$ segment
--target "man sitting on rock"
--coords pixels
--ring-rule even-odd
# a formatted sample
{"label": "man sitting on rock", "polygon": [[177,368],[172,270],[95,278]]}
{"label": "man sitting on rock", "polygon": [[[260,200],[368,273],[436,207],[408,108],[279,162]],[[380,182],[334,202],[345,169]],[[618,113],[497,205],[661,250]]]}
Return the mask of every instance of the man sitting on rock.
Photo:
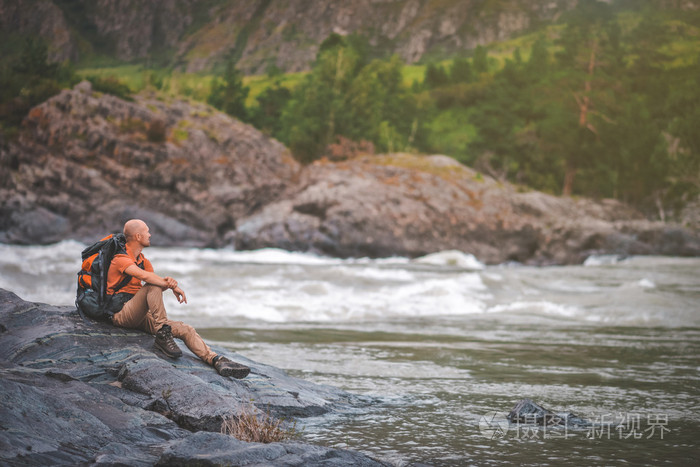
{"label": "man sitting on rock", "polygon": [[155,335],[155,346],[172,358],[179,358],[182,354],[172,336],[182,339],[190,350],[205,362],[213,366],[220,375],[244,379],[250,371],[248,367],[234,362],[213,352],[193,327],[182,322],[169,320],[163,302],[163,292],[167,289],[171,289],[179,303],[187,303],[185,294],[174,278],[156,276],[149,260],[144,257],[142,250],[150,245],[150,234],[148,226],[142,220],[132,219],[125,223],[124,232],[126,240],[126,254],[115,254],[108,271],[107,294],[112,297],[115,289],[130,277],[128,282],[113,299],[126,302],[120,310],[113,315],[112,322],[115,326],[142,330]]}

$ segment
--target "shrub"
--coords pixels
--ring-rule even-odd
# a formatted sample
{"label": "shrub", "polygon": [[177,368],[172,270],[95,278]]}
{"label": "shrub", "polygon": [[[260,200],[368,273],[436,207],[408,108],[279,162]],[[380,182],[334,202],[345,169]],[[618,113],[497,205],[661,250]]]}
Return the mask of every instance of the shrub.
{"label": "shrub", "polygon": [[163,143],[166,139],[166,126],[164,120],[157,119],[149,123],[148,128],[146,133],[148,141],[156,143]]}
{"label": "shrub", "polygon": [[341,136],[336,136],[336,142],[328,145],[325,150],[325,155],[329,160],[336,161],[351,159],[360,155],[371,155],[375,153],[374,143],[364,140],[357,142]]}
{"label": "shrub", "polygon": [[137,118],[129,118],[122,120],[119,124],[120,131],[125,133],[142,132],[146,129],[145,123],[141,120]]}
{"label": "shrub", "polygon": [[96,76],[88,76],[86,79],[91,82],[94,90],[100,92],[113,95],[122,99],[129,101],[133,101],[130,88],[125,84],[124,84],[115,77],[111,76],[105,77],[104,78]]}
{"label": "shrub", "polygon": [[224,418],[221,428],[221,432],[232,436],[240,440],[248,442],[256,442],[265,443],[278,442],[298,437],[300,433],[296,429],[296,421],[291,427],[287,428],[283,427],[284,420],[276,419],[270,415],[269,408],[267,412],[259,413],[255,407],[250,407],[245,409],[236,417]]}

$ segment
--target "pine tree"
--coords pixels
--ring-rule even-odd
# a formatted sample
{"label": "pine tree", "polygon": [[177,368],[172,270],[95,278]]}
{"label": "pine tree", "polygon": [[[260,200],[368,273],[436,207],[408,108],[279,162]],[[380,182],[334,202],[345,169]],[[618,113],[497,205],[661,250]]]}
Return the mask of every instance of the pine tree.
{"label": "pine tree", "polygon": [[230,59],[226,65],[226,69],[223,76],[214,82],[209,96],[207,100],[209,104],[230,115],[245,121],[248,119],[248,113],[245,104],[249,91],[248,87],[243,85],[243,77],[241,72],[235,68],[235,63]]}
{"label": "pine tree", "polygon": [[311,72],[294,91],[291,98],[282,115],[282,130],[281,135],[283,142],[287,143],[296,157],[303,162],[310,162],[319,157],[327,145],[334,141],[338,128],[342,128],[345,117],[345,101],[348,89],[357,73],[361,58],[360,54],[340,37],[331,36],[332,39],[325,41]]}
{"label": "pine tree", "polygon": [[[580,169],[594,165],[596,157],[601,153],[598,138],[596,119],[606,119],[605,102],[611,98],[605,95],[612,91],[610,74],[605,68],[610,66],[616,53],[612,22],[614,18],[608,5],[598,2],[580,2],[571,22],[569,22],[559,41],[563,49],[557,56],[559,66],[557,83],[561,97],[561,102],[575,102],[572,110],[577,116],[576,136],[570,141],[564,155],[566,160],[562,194],[569,195],[573,194],[576,177]],[[566,99],[566,93],[570,93],[570,98]]]}
{"label": "pine tree", "polygon": [[488,56],[488,52],[486,48],[479,44],[474,51],[473,63],[472,63],[475,73],[486,73],[489,71]]}
{"label": "pine tree", "polygon": [[441,65],[431,63],[427,65],[424,78],[424,88],[429,89],[433,89],[448,84],[450,80],[445,70]]}
{"label": "pine tree", "polygon": [[380,150],[391,151],[405,149],[410,137],[413,114],[413,103],[402,83],[402,64],[398,56],[393,56],[389,61],[375,60],[363,68],[354,79],[347,93],[343,125],[336,129],[338,133],[357,141],[362,140],[372,141]]}
{"label": "pine tree", "polygon": [[474,75],[471,64],[468,59],[462,58],[458,58],[454,60],[450,69],[449,78],[452,83],[469,83],[474,81]]}
{"label": "pine tree", "polygon": [[283,110],[291,98],[291,91],[277,82],[274,86],[267,88],[259,95],[256,98],[258,105],[249,110],[250,121],[255,127],[274,137],[279,138],[282,131],[282,123],[281,119]]}

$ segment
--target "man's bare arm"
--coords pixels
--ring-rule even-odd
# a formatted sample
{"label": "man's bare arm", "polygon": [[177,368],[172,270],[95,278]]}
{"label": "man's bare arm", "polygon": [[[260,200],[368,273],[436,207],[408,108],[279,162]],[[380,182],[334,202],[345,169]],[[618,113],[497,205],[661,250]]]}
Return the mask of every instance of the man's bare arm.
{"label": "man's bare arm", "polygon": [[[125,273],[149,284],[155,285],[160,287],[164,289],[171,288],[168,283],[167,278],[162,278],[156,274],[152,272],[146,271],[133,264],[124,269]],[[175,283],[175,287],[177,287],[177,283]]]}
{"label": "man's bare arm", "polygon": [[177,281],[170,277],[166,277],[162,278],[153,272],[146,271],[133,264],[124,269],[125,273],[147,283],[166,289],[171,288],[179,303],[188,303],[184,292],[178,285]]}

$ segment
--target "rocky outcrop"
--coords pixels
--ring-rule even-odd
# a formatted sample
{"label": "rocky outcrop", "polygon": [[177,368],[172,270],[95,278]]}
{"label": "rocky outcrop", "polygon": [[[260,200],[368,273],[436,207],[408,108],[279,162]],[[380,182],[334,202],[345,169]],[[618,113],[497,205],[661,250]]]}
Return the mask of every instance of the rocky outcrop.
{"label": "rocky outcrop", "polygon": [[356,452],[344,451],[294,442],[263,444],[242,442],[219,432],[223,418],[237,416],[251,404],[276,416],[295,417],[315,416],[360,402],[358,398],[331,387],[317,385],[288,376],[282,371],[221,349],[214,350],[251,367],[251,374],[243,380],[222,377],[186,350],[180,359],[173,361],[154,350],[153,336],[82,319],[74,308],[25,302],[11,292],[0,289],[0,463],[28,465],[194,465],[350,465],[379,466],[383,464]]}
{"label": "rocky outcrop", "polygon": [[80,56],[77,36],[71,29],[62,10],[51,0],[22,1],[12,0],[0,0],[0,34],[15,33],[30,36],[38,36],[48,43],[48,60],[55,62],[62,62],[66,60],[76,61]]}
{"label": "rocky outcrop", "polygon": [[472,170],[445,156],[419,156],[404,154],[368,157],[340,163],[317,162],[307,168],[301,181],[279,200],[266,206],[259,212],[240,221],[236,233],[236,246],[247,249],[276,246],[292,250],[312,251],[335,256],[420,256],[437,251],[454,249],[474,254],[481,262],[498,263],[513,261],[540,265],[581,263],[592,254],[636,255],[641,254],[700,255],[700,239],[697,233],[676,225],[647,221],[637,212],[623,204],[612,200],[597,202],[586,199],[561,198],[534,191],[521,191],[509,184],[495,181]]}
{"label": "rocky outcrop", "polygon": [[252,128],[202,104],[160,100],[152,95],[140,95],[133,103],[93,92],[86,81],[31,110],[19,139],[0,152],[0,242],[32,244],[74,238],[88,243],[120,229],[128,218],[142,218],[151,226],[154,245],[230,246],[240,249],[275,247],[342,257],[418,256],[434,252],[455,249],[472,254],[485,263],[517,262],[542,265],[580,263],[593,254],[639,255],[643,254],[700,255],[700,236],[693,226],[648,221],[630,207],[616,201],[562,198],[524,189],[486,177],[444,155],[422,156],[399,154],[360,157],[342,162],[319,161],[302,168],[283,145]]}
{"label": "rocky outcrop", "polygon": [[[271,63],[286,71],[300,71],[308,69],[315,58],[320,44],[332,33],[344,35],[355,33],[366,37],[370,44],[387,55],[397,54],[407,63],[414,63],[432,51],[454,53],[474,48],[478,45],[504,39],[529,28],[533,23],[550,20],[575,5],[575,0],[558,0],[544,3],[525,0],[510,0],[494,5],[479,0],[436,2],[424,0],[355,0],[351,1],[321,0],[313,2],[313,8],[304,0],[273,2],[261,0],[242,8],[242,2],[231,2],[221,6],[211,22],[183,41],[177,54],[190,72],[210,68],[233,51],[241,56],[237,67],[251,74],[261,74]],[[217,35],[226,39],[213,46],[211,38]]]}
{"label": "rocky outcrop", "polygon": [[32,110],[25,121],[25,129],[17,144],[0,154],[0,163],[3,168],[0,181],[0,242],[23,243],[45,243],[71,237],[88,241],[113,230],[130,217],[147,218],[152,231],[161,245],[181,244],[199,246],[216,244],[235,228],[236,219],[248,215],[277,197],[295,177],[300,167],[282,144],[264,136],[253,128],[201,104],[161,101],[152,96],[141,96],[137,102],[127,102],[112,96],[92,92],[89,82],[83,82],[73,90],[67,90]]}
{"label": "rocky outcrop", "polygon": [[[428,55],[462,54],[478,45],[506,39],[540,24],[554,21],[577,4],[579,0],[506,0],[496,1],[474,0],[445,0],[438,2],[426,0],[303,0],[276,1],[264,0],[221,0],[213,3],[193,0],[151,0],[147,2],[136,0],[0,0],[0,33],[38,34],[51,44],[51,57],[58,61],[68,58],[75,61],[89,54],[108,56],[122,60],[173,65],[189,72],[208,71],[233,56],[238,61],[237,66],[247,74],[262,74],[272,64],[286,71],[308,70],[315,58],[321,42],[332,33],[363,35],[382,55],[398,54],[406,63],[413,63]],[[671,1],[655,0],[655,7],[697,11],[698,0]]]}
{"label": "rocky outcrop", "polygon": [[156,0],[145,2],[134,0],[81,0],[68,2],[59,0],[0,0],[0,32],[42,36],[50,46],[49,57],[55,61],[71,60],[76,61],[88,54],[101,54],[127,61],[155,56],[175,47],[197,16],[197,0]]}

